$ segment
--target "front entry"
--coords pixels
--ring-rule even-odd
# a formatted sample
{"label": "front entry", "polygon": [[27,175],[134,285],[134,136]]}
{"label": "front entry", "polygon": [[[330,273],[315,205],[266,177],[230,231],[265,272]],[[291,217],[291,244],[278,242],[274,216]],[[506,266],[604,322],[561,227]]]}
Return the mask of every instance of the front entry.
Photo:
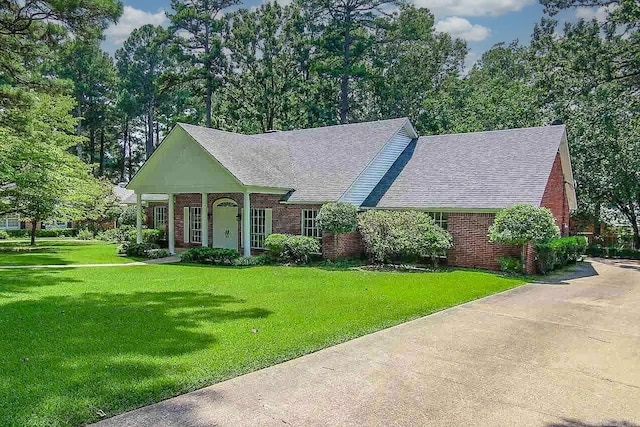
{"label": "front entry", "polygon": [[238,205],[234,200],[225,198],[214,202],[212,211],[213,221],[213,248],[224,248],[238,250]]}

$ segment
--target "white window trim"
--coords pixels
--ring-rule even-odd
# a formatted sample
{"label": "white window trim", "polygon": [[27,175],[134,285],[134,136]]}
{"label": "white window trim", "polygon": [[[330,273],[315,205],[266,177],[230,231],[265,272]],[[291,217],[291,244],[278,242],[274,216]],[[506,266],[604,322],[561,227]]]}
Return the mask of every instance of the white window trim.
{"label": "white window trim", "polygon": [[[322,240],[322,231],[317,227],[317,223],[316,219],[320,209],[301,209],[301,235],[311,237],[317,238],[318,240]],[[313,219],[313,227],[307,227],[305,223],[305,217],[307,212],[314,212]],[[311,230],[311,232],[307,234],[307,230]]]}
{"label": "white window trim", "polygon": [[[154,229],[163,229],[166,227],[167,221],[167,208],[168,207],[160,205],[162,206],[154,206],[153,213]],[[162,212],[162,216],[163,220],[161,223],[159,220],[159,212]]]}
{"label": "white window trim", "polygon": [[202,243],[202,238],[201,209],[200,205],[194,207],[190,207],[189,218],[190,216],[189,227],[189,241],[193,243]]}
{"label": "white window trim", "polygon": [[[266,218],[266,208],[251,208],[251,249],[264,249],[264,242],[266,238],[267,233],[266,226],[267,221]],[[262,224],[256,222],[261,220]],[[262,245],[259,243],[262,242]]]}
{"label": "white window trim", "polygon": [[[7,230],[19,230],[20,228],[20,215],[18,214],[7,214],[3,216],[0,216],[0,229]],[[9,221],[15,221],[16,226],[9,226]]]}

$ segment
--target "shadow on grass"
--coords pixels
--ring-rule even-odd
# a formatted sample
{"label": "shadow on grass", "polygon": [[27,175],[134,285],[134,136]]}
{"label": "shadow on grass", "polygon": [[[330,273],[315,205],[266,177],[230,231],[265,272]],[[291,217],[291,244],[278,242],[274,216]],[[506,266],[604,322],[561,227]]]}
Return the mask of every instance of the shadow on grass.
{"label": "shadow on grass", "polygon": [[29,293],[38,288],[58,285],[64,283],[76,283],[82,281],[65,276],[62,276],[64,270],[60,269],[37,270],[17,269],[10,269],[4,270],[0,269],[0,303],[3,298],[9,298],[14,297],[18,294],[24,294]]}
{"label": "shadow on grass", "polygon": [[629,421],[623,421],[611,420],[603,422],[590,423],[578,420],[572,419],[564,419],[560,422],[547,424],[547,427],[640,427],[640,425],[634,423]]}
{"label": "shadow on grass", "polygon": [[163,292],[140,292],[128,294],[91,293],[78,295],[50,296],[35,300],[21,300],[0,305],[0,345],[3,349],[0,359],[0,425],[25,425],[33,423],[75,425],[99,419],[98,413],[112,414],[161,399],[184,391],[184,379],[177,375],[181,356],[209,347],[216,342],[216,337],[203,326],[241,319],[266,318],[272,312],[259,308],[243,308],[244,301],[229,295],[216,295],[212,293],[167,291]]}

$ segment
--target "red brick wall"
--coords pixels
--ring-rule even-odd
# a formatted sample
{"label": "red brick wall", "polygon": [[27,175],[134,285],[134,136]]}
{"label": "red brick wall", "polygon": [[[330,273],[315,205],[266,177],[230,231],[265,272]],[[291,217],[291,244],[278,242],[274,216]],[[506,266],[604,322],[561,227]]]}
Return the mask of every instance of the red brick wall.
{"label": "red brick wall", "polygon": [[569,234],[569,209],[566,188],[564,184],[564,177],[562,169],[562,162],[559,152],[556,156],[541,202],[541,206],[549,208],[552,212],[554,216],[563,236]]}
{"label": "red brick wall", "polygon": [[351,233],[339,235],[337,241],[337,246],[333,233],[324,233],[322,241],[322,249],[323,257],[330,259],[343,258],[359,258],[363,256],[364,252],[364,245],[359,230]]}
{"label": "red brick wall", "polygon": [[503,256],[521,257],[521,247],[500,245],[490,242],[488,236],[488,231],[496,215],[492,213],[448,213],[448,230],[453,238],[453,248],[449,251],[448,265],[453,266],[491,269],[496,270],[500,268],[496,258]]}

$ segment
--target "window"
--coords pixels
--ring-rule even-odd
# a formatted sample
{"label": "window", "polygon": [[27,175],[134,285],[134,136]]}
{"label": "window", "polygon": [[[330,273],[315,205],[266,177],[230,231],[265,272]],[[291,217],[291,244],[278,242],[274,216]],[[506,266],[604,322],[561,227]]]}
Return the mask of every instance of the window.
{"label": "window", "polygon": [[4,216],[0,217],[0,229],[20,229],[20,222],[19,215],[17,214],[9,214]]}
{"label": "window", "polygon": [[190,216],[190,242],[197,243],[201,243],[201,235],[202,231],[201,226],[202,226],[201,217],[201,207],[190,207],[189,218]]}
{"label": "window", "polygon": [[157,229],[164,229],[166,224],[167,216],[167,210],[166,206],[155,206],[154,209],[154,228]]}
{"label": "window", "polygon": [[448,214],[445,212],[427,212],[427,214],[433,218],[436,224],[443,228],[443,229],[447,230],[448,226]]}
{"label": "window", "polygon": [[258,208],[256,209],[251,209],[251,248],[258,249],[264,248],[264,243],[266,236],[266,210],[263,208]]}
{"label": "window", "polygon": [[316,218],[319,210],[313,209],[303,209],[302,212],[302,228],[301,226],[302,235],[310,237],[314,237],[320,239],[322,236],[322,232],[317,226]]}
{"label": "window", "polygon": [[67,221],[61,220],[53,220],[49,222],[43,225],[48,229],[66,229],[68,225]]}

